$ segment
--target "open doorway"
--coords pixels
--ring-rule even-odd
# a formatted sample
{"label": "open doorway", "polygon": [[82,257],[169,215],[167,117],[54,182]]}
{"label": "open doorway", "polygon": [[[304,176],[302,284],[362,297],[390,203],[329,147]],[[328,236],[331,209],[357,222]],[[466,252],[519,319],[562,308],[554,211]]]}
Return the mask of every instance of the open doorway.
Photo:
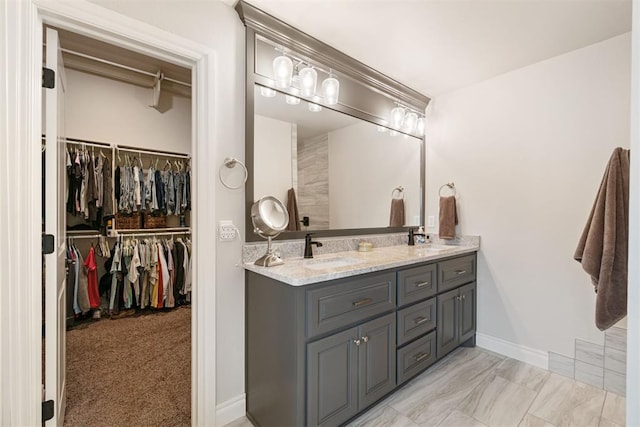
{"label": "open doorway", "polygon": [[68,398],[58,412],[57,424],[151,425],[170,420],[172,425],[191,424],[191,313],[194,253],[191,238],[192,174],[191,70],[171,63],[60,29],[50,29],[57,33],[61,52],[58,71],[64,91],[58,90],[57,115],[62,118],[57,129],[55,159],[65,159],[42,171],[44,184],[58,166],[57,198],[45,198],[44,212],[60,212],[59,243],[64,249],[66,273],[52,299],[45,298],[45,312],[56,306],[58,316],[46,317],[45,333],[57,330],[62,336],[56,341],[48,336],[44,354],[45,363],[54,356],[59,359],[55,390]]}

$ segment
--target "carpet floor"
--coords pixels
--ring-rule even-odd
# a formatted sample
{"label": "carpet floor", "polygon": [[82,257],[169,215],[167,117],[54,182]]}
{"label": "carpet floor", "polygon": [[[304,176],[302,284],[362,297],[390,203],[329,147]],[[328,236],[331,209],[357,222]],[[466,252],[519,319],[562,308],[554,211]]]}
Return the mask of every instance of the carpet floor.
{"label": "carpet floor", "polygon": [[174,310],[112,320],[106,319],[81,325],[67,332],[67,398],[64,426],[189,426],[191,422],[191,308],[181,307]]}

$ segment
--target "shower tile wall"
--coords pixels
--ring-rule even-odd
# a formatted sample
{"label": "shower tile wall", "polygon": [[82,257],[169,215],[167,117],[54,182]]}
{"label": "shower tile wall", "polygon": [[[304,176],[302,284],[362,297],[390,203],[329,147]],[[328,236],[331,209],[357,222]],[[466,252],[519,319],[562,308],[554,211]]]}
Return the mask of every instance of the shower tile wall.
{"label": "shower tile wall", "polygon": [[605,345],[600,345],[577,339],[575,341],[575,358],[549,352],[549,370],[585,383],[625,396],[626,382],[626,329],[613,327],[605,331]]}
{"label": "shower tile wall", "polygon": [[297,166],[298,176],[298,209],[300,218],[310,216],[310,223],[309,230],[329,229],[329,183],[328,160],[328,135],[324,134],[318,137],[306,139],[299,139],[298,144],[297,156],[298,162]]}

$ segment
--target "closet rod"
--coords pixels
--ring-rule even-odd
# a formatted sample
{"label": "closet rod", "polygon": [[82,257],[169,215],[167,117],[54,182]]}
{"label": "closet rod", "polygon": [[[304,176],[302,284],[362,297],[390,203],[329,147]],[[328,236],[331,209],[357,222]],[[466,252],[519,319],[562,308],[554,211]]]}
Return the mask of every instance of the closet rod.
{"label": "closet rod", "polygon": [[[63,48],[59,48],[62,52],[77,56],[120,68],[146,75],[156,78],[156,73],[154,73],[138,69],[114,62],[84,54],[67,49]],[[168,81],[188,87],[191,87],[191,84],[167,77],[166,76],[162,79]]]}
{"label": "closet rod", "polygon": [[115,145],[116,149],[119,151],[125,151],[135,153],[142,153],[152,155],[163,155],[180,158],[189,159],[192,157],[186,154],[174,152],[159,150],[150,150],[138,149],[134,147]]}
{"label": "closet rod", "polygon": [[78,235],[71,234],[67,234],[67,239],[72,239],[70,240],[79,239],[96,239],[102,236],[102,237],[106,237],[99,234],[92,234],[88,235],[86,234],[82,235],[78,234]]}
{"label": "closet rod", "polygon": [[158,236],[162,236],[185,235],[191,235],[191,231],[180,231],[176,232],[161,232],[139,233],[126,233],[120,234],[117,236],[110,236],[113,237],[143,237],[147,236],[149,237]]}
{"label": "closet rod", "polygon": [[62,137],[63,140],[68,143],[77,144],[81,144],[93,146],[103,148],[111,148],[112,144],[107,143],[103,142],[93,141],[74,138],[64,137]]}

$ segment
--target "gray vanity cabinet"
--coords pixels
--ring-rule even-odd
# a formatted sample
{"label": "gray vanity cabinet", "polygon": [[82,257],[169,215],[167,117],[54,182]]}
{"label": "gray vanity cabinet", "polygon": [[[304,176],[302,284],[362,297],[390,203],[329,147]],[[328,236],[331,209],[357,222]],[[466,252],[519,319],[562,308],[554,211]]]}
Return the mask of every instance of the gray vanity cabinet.
{"label": "gray vanity cabinet", "polygon": [[461,344],[475,336],[476,324],[476,283],[474,282],[438,295],[437,300],[437,309],[438,313],[437,324],[437,357],[441,358]]}
{"label": "gray vanity cabinet", "polygon": [[466,254],[404,267],[400,267],[296,287],[248,270],[246,277],[246,399],[247,416],[255,426],[267,427],[298,426],[335,426],[344,424],[412,378],[419,374],[456,347],[474,343],[476,322],[475,254]]}
{"label": "gray vanity cabinet", "polygon": [[361,325],[308,344],[307,349],[307,426],[322,426],[337,425],[347,420],[394,389],[396,384],[395,377],[395,325],[393,313]]}

